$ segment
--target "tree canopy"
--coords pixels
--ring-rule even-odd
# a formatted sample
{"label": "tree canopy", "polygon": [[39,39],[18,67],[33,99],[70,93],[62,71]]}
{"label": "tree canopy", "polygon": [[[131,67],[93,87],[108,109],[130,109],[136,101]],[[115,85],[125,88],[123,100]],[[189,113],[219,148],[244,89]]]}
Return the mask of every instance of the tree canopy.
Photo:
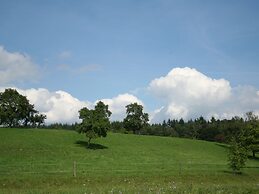
{"label": "tree canopy", "polygon": [[106,105],[101,101],[99,101],[93,110],[89,110],[89,109],[85,107],[83,108],[79,111],[79,118],[83,120],[82,121],[77,127],[77,131],[80,133],[85,133],[86,137],[88,137],[88,146],[89,148],[90,144],[91,139],[99,137],[105,137],[107,136],[107,132],[110,128],[110,124],[109,117],[110,117],[112,113],[108,110],[108,105]]}
{"label": "tree canopy", "polygon": [[133,103],[126,106],[126,115],[127,113],[125,120],[124,118],[124,122],[125,128],[128,130],[132,130],[135,134],[138,130],[139,132],[146,124],[147,126],[148,120],[149,122],[148,114],[143,112],[143,106],[136,103]]}
{"label": "tree canopy", "polygon": [[247,151],[246,147],[243,146],[242,142],[237,142],[239,141],[235,138],[232,138],[230,142],[229,141],[230,147],[228,155],[229,167],[236,173],[240,173],[242,168],[246,166],[245,165],[247,160]]}
{"label": "tree canopy", "polygon": [[14,89],[5,89],[5,91],[4,92],[0,92],[0,124],[5,126],[12,127],[29,126],[33,126],[35,127],[40,125],[43,124],[46,117],[45,115],[41,114],[36,110],[35,111],[34,105],[30,104],[27,98],[24,96],[20,94]]}

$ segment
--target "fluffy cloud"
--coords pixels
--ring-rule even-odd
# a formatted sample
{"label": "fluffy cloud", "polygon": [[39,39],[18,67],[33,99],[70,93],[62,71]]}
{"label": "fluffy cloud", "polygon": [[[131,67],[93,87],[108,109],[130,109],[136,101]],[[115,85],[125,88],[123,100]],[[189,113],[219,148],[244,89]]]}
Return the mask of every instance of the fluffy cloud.
{"label": "fluffy cloud", "polygon": [[34,104],[36,109],[43,113],[47,115],[47,123],[52,123],[56,122],[69,123],[78,122],[79,120],[78,116],[78,112],[81,108],[90,106],[90,102],[84,102],[79,100],[68,93],[64,91],[59,91],[51,92],[46,89],[34,89],[22,90],[18,89],[18,93],[19,92],[27,97],[32,104]]}
{"label": "fluffy cloud", "polygon": [[38,69],[37,65],[32,62],[31,58],[27,55],[22,54],[17,52],[12,53],[5,50],[4,47],[0,46],[0,85],[8,84],[13,83],[19,81],[23,81],[37,79],[38,75]]}
{"label": "fluffy cloud", "polygon": [[[31,89],[23,90],[18,88],[14,88],[21,94],[27,97],[30,103],[35,105],[36,110],[44,114],[46,114],[47,118],[46,123],[54,123],[58,122],[65,123],[69,123],[80,122],[78,112],[81,108],[86,107],[90,109],[94,108],[94,106],[98,101],[94,103],[86,101],[81,101],[70,94],[64,91],[57,91],[51,92],[48,90],[43,88],[35,89]],[[126,93],[110,99],[101,99],[104,103],[109,105],[109,110],[112,111],[112,115],[111,120],[122,120],[125,116],[126,111],[125,106],[131,103],[137,102],[139,104],[143,105],[142,101],[141,101],[136,97],[130,94]],[[0,91],[3,92],[5,88],[0,88]]]}
{"label": "fluffy cloud", "polygon": [[[13,88],[15,89],[21,94],[27,97],[31,104],[34,104],[36,109],[37,110],[41,113],[45,114],[47,117],[46,123],[54,123],[58,122],[65,123],[71,123],[78,122],[79,120],[78,115],[79,117],[78,112],[81,108],[86,107],[90,107],[91,103],[78,100],[78,99],[72,96],[68,93],[63,91],[59,91],[51,92],[49,90],[41,88],[39,89],[33,89],[21,90],[23,89]],[[0,91],[4,91],[4,88],[1,88]]]}
{"label": "fluffy cloud", "polygon": [[151,81],[149,88],[155,95],[167,101],[183,102],[184,103],[191,100],[194,104],[208,103],[217,104],[229,98],[231,93],[231,88],[229,82],[223,79],[216,80],[208,77],[194,69],[186,67],[187,68],[176,68],[170,71],[165,77],[161,77]]}
{"label": "fluffy cloud", "polygon": [[126,114],[126,110],[125,106],[131,103],[135,103],[135,102],[139,104],[144,105],[142,101],[137,98],[136,96],[126,93],[125,94],[121,94],[111,99],[102,99],[101,101],[108,105],[109,105],[109,109],[112,113],[111,119],[114,120],[123,120],[124,117],[125,119]]}
{"label": "fluffy cloud", "polygon": [[187,68],[176,68],[171,70],[166,76],[155,79],[149,84],[149,90],[156,96],[164,102],[164,106],[154,112],[153,117],[153,122],[160,121],[163,119],[174,118],[180,118],[189,119],[198,117],[202,115],[209,119],[212,115],[218,118],[229,118],[236,115],[241,116],[247,111],[253,110],[258,112],[259,108],[259,92],[254,87],[248,86],[242,86],[231,88],[230,83],[224,79],[213,79],[197,71],[197,70],[186,67]]}
{"label": "fluffy cloud", "polygon": [[[183,118],[185,119],[196,118],[202,115],[203,116],[208,119],[212,116],[221,119],[226,118],[230,118],[234,116],[243,116],[245,112],[252,111],[259,115],[259,92],[255,87],[249,86],[245,86],[231,87],[229,82],[224,79],[213,79],[201,73],[194,69],[188,68],[174,68],[167,75],[153,80],[149,85],[148,90],[158,98],[162,102],[163,106],[156,110],[149,113],[151,122],[160,122],[165,119],[172,118]],[[46,89],[41,88],[39,89],[26,89],[28,90],[17,89],[18,92],[26,96],[32,104],[34,104],[36,109],[47,115],[47,123],[59,122],[68,123],[78,122],[78,112],[82,107],[93,108],[97,101],[95,102],[81,101],[65,91],[56,91],[52,92]],[[131,94],[126,93],[107,99],[99,99],[109,105],[109,109],[113,112],[111,120],[122,120],[125,116],[126,111],[125,106],[135,102],[144,106],[144,103],[135,96]],[[0,88],[0,92],[4,90],[4,88]]]}

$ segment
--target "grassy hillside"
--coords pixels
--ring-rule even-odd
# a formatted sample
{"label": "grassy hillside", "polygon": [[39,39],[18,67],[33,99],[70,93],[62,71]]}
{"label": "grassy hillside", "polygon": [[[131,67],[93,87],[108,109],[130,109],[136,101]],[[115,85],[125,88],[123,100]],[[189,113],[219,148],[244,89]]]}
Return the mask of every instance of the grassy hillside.
{"label": "grassy hillside", "polygon": [[[143,136],[116,134],[109,133],[107,138],[98,139],[93,141],[92,149],[86,149],[86,138],[82,135],[76,133],[72,131],[56,130],[26,129],[0,129],[0,189],[5,193],[16,192],[53,192],[84,193],[93,192],[95,193],[115,191],[115,193],[121,191],[127,193],[131,192],[152,193],[149,189],[151,189],[155,192],[162,188],[167,192],[171,192],[175,189],[181,192],[186,190],[192,192],[200,191],[209,192],[213,192],[220,188],[226,191],[233,190],[243,192],[244,190],[255,191],[259,188],[259,160],[249,160],[243,175],[234,175],[230,173],[227,164],[227,149],[224,145],[211,142],[165,137]],[[77,177],[73,177],[73,162],[76,161]]]}

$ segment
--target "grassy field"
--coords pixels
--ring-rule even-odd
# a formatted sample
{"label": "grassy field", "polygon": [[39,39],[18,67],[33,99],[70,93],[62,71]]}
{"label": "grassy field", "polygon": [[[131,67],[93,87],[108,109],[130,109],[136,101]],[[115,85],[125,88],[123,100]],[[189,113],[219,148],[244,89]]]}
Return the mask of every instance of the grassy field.
{"label": "grassy field", "polygon": [[[230,172],[227,165],[227,149],[226,145],[209,142],[186,139],[163,137],[129,135],[109,133],[107,137],[94,140],[91,149],[86,149],[86,139],[84,136],[72,131],[57,130],[27,129],[8,129],[0,128],[0,193],[258,193],[259,189],[259,159],[251,159],[247,162],[247,166],[243,171],[243,175],[235,175]],[[74,161],[76,161],[76,177],[73,177],[73,171]]]}

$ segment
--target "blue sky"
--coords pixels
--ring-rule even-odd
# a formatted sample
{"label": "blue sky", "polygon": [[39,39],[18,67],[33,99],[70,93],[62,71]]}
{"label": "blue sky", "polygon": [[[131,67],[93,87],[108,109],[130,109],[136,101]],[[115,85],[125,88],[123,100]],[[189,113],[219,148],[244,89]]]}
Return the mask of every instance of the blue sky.
{"label": "blue sky", "polygon": [[[164,0],[97,0],[93,1],[83,0],[71,1],[33,0],[0,0],[0,44],[8,54],[19,53],[27,57],[37,68],[37,75],[31,79],[24,79],[20,77],[11,81],[2,81],[1,87],[13,86],[22,90],[44,88],[51,92],[61,90],[66,92],[81,101],[93,102],[98,99],[110,99],[120,94],[127,93],[134,95],[144,103],[147,110],[151,112],[162,107],[167,107],[169,103],[161,100],[148,89],[152,80],[165,76],[172,70],[178,67],[182,68],[187,67],[194,69],[212,79],[224,79],[229,82],[232,90],[240,85],[253,87],[256,92],[259,87],[259,21],[259,1],[229,0],[210,1]],[[251,105],[256,110],[257,105]],[[0,66],[0,70],[4,68]]]}

